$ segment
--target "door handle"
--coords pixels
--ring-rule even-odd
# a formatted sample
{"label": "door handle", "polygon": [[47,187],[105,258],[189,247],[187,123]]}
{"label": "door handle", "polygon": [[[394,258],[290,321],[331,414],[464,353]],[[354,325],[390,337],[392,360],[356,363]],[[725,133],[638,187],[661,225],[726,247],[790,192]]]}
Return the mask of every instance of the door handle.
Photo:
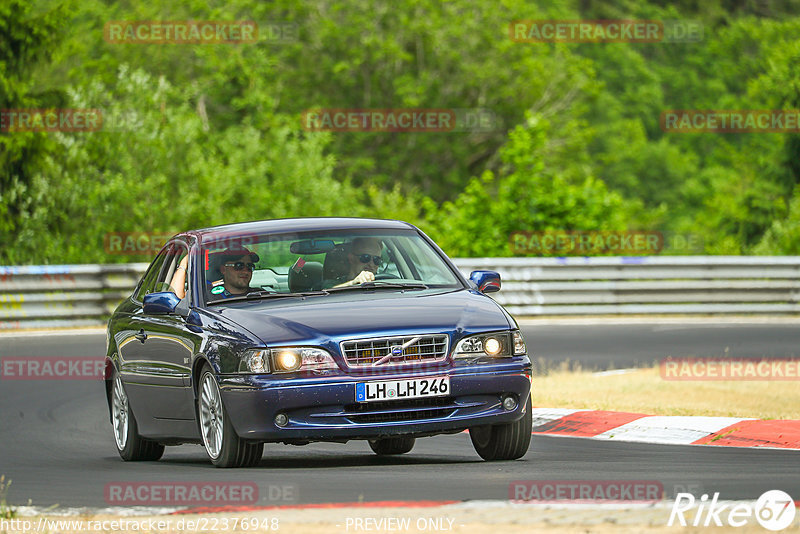
{"label": "door handle", "polygon": [[142,328],[134,337],[142,343],[144,343],[148,336],[147,335]]}

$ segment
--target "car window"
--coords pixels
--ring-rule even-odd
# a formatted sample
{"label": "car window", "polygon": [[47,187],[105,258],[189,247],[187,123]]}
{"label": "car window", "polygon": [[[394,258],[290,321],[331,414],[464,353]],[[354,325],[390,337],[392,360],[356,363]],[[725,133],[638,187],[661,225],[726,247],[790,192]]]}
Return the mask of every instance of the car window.
{"label": "car window", "polygon": [[155,291],[155,287],[168,256],[169,249],[164,249],[153,261],[148,269],[138,290],[135,296],[136,300],[141,301],[144,296]]}
{"label": "car window", "polygon": [[[203,247],[207,301],[225,298],[231,294],[244,294],[251,290],[283,293],[309,291],[331,288],[353,279],[364,267],[374,269],[375,279],[405,282],[418,282],[437,287],[458,287],[461,282],[439,253],[417,232],[400,230],[396,231],[338,230],[286,234],[231,236],[214,241],[212,235]],[[229,274],[239,286],[232,292],[220,271],[221,264],[231,266],[238,263],[240,268],[252,267],[251,276],[241,270]],[[353,246],[359,249],[360,254],[353,254]]]}
{"label": "car window", "polygon": [[177,268],[181,260],[188,255],[188,250],[186,246],[182,244],[177,243],[167,247],[158,255],[149,268],[139,289],[135,296],[136,300],[141,301],[145,295],[155,292],[171,291],[177,293],[182,299],[188,289],[188,284],[189,278],[188,273],[184,280],[182,293],[178,291],[173,286],[175,283]]}
{"label": "car window", "polygon": [[155,281],[153,291],[156,292],[174,291],[173,285],[173,281],[180,261],[186,254],[185,248],[176,243],[168,247],[165,261]]}
{"label": "car window", "polygon": [[[188,248],[180,244],[176,244],[170,254],[169,268],[165,272],[165,281],[169,281],[165,290],[171,291],[182,299],[188,294],[190,274],[192,268],[188,259]],[[187,260],[185,270],[178,269],[178,266],[183,264],[185,259]]]}
{"label": "car window", "polygon": [[431,248],[429,244],[421,239],[415,239],[413,240],[403,240],[398,248],[399,253],[407,260],[409,268],[413,269],[414,275],[417,278],[431,284],[447,284],[452,282],[453,275],[449,268]]}

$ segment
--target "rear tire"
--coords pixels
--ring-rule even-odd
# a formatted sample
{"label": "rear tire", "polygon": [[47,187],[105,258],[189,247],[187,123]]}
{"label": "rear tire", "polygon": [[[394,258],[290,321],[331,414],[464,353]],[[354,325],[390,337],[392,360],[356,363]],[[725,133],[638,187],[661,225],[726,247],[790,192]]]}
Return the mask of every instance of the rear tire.
{"label": "rear tire", "polygon": [[236,467],[251,467],[259,464],[263,453],[263,442],[249,442],[239,437],[234,430],[223,404],[216,378],[210,368],[206,365],[201,372],[197,400],[197,410],[203,444],[208,455],[214,465],[221,468]]}
{"label": "rear tire", "polygon": [[532,425],[531,400],[529,396],[525,409],[525,413],[521,419],[512,423],[474,427],[469,429],[470,438],[477,453],[486,461],[509,460],[519,459],[526,454],[530,446]]}
{"label": "rear tire", "polygon": [[112,384],[111,401],[112,422],[116,447],[121,458],[126,461],[157,461],[163,455],[165,446],[156,442],[144,439],[139,435],[136,421],[129,404],[129,400],[118,372],[115,372]]}
{"label": "rear tire", "polygon": [[397,455],[407,453],[411,451],[415,444],[415,437],[393,437],[374,440],[369,440],[369,447],[378,455]]}

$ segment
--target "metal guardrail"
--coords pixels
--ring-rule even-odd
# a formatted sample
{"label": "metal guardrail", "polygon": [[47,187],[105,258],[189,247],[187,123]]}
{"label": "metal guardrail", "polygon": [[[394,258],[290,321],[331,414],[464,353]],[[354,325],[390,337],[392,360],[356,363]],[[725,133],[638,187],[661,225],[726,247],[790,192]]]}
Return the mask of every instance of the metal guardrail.
{"label": "metal guardrail", "polygon": [[[784,314],[800,312],[800,256],[649,256],[645,257],[537,258],[470,258],[453,260],[464,274],[477,269],[497,270],[501,275],[504,289],[492,296],[514,315],[678,314]],[[127,264],[0,267],[0,329],[100,325],[122,299],[128,296],[148,265],[144,263]]]}
{"label": "metal guardrail", "polygon": [[497,270],[501,275],[503,289],[494,297],[511,313],[517,315],[674,314],[780,314],[800,312],[800,256],[648,256],[644,257],[496,258],[462,259],[456,261],[460,270],[467,272],[477,269]]}
{"label": "metal guardrail", "polygon": [[47,327],[93,326],[102,324],[121,301],[129,295],[146,269],[147,263],[96,265],[68,265],[0,267],[0,330]]}

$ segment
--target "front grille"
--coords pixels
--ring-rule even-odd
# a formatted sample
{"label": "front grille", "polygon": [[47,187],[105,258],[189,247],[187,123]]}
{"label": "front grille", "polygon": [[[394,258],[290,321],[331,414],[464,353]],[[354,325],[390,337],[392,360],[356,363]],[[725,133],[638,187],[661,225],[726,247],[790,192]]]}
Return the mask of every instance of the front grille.
{"label": "front grille", "polygon": [[[446,334],[425,334],[427,335],[386,337],[345,341],[340,344],[347,363],[350,367],[368,367],[377,364],[381,367],[419,362],[441,361],[447,358],[449,338]],[[393,348],[397,354],[392,354]]]}
{"label": "front grille", "polygon": [[436,408],[446,406],[452,406],[454,401],[453,397],[436,397],[432,398],[424,398],[404,400],[384,401],[380,401],[365,403],[357,403],[346,405],[344,407],[347,413],[381,411],[403,409],[424,408]]}
{"label": "front grille", "polygon": [[350,405],[344,406],[347,412],[346,417],[355,423],[376,423],[421,420],[446,417],[452,414],[456,408],[452,406],[453,399],[448,396],[434,399],[414,399],[406,401],[387,401]]}
{"label": "front grille", "polygon": [[420,420],[440,418],[449,416],[453,411],[452,407],[448,409],[433,409],[421,411],[409,412],[388,413],[359,415],[355,416],[350,416],[349,419],[356,423],[362,424],[391,422]]}

